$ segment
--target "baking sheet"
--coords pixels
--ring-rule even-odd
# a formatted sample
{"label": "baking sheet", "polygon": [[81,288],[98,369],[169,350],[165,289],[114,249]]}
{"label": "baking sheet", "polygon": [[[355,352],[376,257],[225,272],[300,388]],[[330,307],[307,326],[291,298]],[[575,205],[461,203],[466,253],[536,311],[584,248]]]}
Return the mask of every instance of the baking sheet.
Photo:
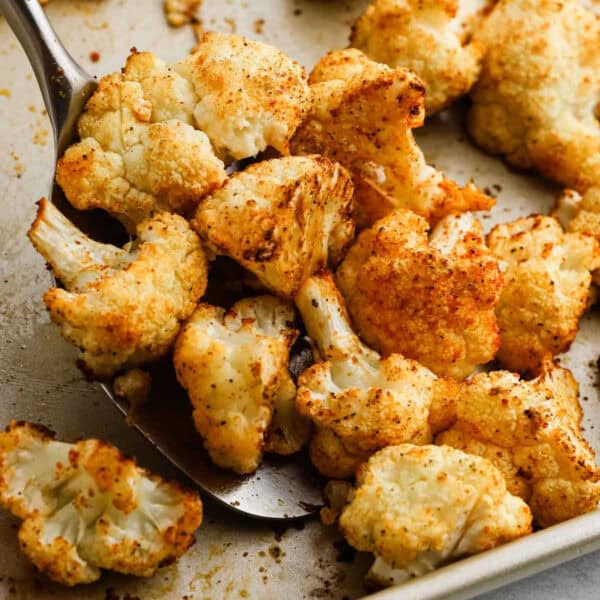
{"label": "baking sheet", "polygon": [[[42,261],[31,248],[24,234],[33,218],[35,199],[48,193],[52,161],[51,137],[40,95],[25,57],[0,17],[0,292],[0,427],[13,418],[25,418],[44,423],[68,440],[87,435],[105,438],[136,457],[142,465],[173,477],[176,471],[125,424],[98,386],[84,382],[74,365],[75,351],[61,339],[57,329],[50,324],[40,299],[50,280]],[[334,532],[313,521],[300,530],[292,526],[286,530],[243,519],[207,501],[205,522],[199,531],[197,544],[176,564],[162,569],[149,582],[108,573],[98,584],[66,591],[39,578],[17,549],[16,520],[0,512],[0,597],[81,599],[236,598],[345,598],[356,598],[366,594],[361,582],[370,562],[368,556],[348,552]],[[90,72],[100,74],[120,68],[131,46],[151,50],[170,62],[184,56],[194,44],[191,28],[167,29],[162,13],[161,0],[105,0],[93,1],[53,0],[47,11],[65,45]],[[310,68],[325,51],[345,45],[350,23],[369,1],[205,0],[201,13],[206,29],[238,32],[273,43]],[[465,598],[600,546],[600,513],[595,513],[451,566],[400,588],[378,594],[382,598]],[[543,181],[510,171],[499,161],[482,154],[465,140],[461,107],[433,119],[416,135],[431,162],[462,183],[472,176],[479,186],[498,196],[498,207],[483,222],[486,227],[535,212],[548,212],[557,189]],[[585,317],[579,337],[564,362],[580,380],[585,432],[596,451],[600,452],[600,400],[596,362],[599,352],[600,316],[597,311]]]}

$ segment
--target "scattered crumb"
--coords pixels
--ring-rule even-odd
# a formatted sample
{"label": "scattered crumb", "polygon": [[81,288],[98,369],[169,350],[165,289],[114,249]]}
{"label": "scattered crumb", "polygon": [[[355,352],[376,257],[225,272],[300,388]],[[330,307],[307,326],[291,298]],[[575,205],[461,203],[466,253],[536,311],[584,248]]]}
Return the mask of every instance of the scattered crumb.
{"label": "scattered crumb", "polygon": [[91,62],[95,63],[99,61],[101,57],[99,53],[97,51],[93,51],[91,52],[90,53],[89,58]]}
{"label": "scattered crumb", "polygon": [[6,88],[0,88],[0,96],[4,96],[10,98],[11,96],[12,95],[10,90]]}
{"label": "scattered crumb", "polygon": [[264,32],[265,19],[261,18],[260,18],[256,20],[255,20],[253,24],[255,33],[258,34],[263,34]]}
{"label": "scattered crumb", "polygon": [[194,21],[195,14],[201,5],[203,0],[165,0],[164,4],[164,8],[167,20],[170,25],[174,27],[179,27]]}
{"label": "scattered crumb", "polygon": [[46,145],[49,133],[47,129],[41,128],[34,131],[33,139],[33,143],[37,145],[44,146]]}
{"label": "scattered crumb", "polygon": [[237,31],[237,24],[236,22],[233,18],[227,17],[222,20],[229,26],[231,34],[232,33],[236,33]]}
{"label": "scattered crumb", "polygon": [[32,104],[28,106],[28,108],[29,112],[34,113],[36,112],[36,108],[35,105]]}
{"label": "scattered crumb", "polygon": [[128,422],[135,418],[135,414],[146,402],[151,390],[151,377],[149,373],[140,369],[132,369],[115,378],[113,385],[114,392],[118,397],[126,399],[129,404]]}
{"label": "scattered crumb", "polygon": [[295,10],[294,8],[293,14],[294,16],[298,16],[302,15],[302,10],[300,8],[296,8]]}
{"label": "scattered crumb", "polygon": [[191,25],[192,30],[196,41],[199,42],[205,32],[204,25],[202,19],[197,19],[192,22]]}

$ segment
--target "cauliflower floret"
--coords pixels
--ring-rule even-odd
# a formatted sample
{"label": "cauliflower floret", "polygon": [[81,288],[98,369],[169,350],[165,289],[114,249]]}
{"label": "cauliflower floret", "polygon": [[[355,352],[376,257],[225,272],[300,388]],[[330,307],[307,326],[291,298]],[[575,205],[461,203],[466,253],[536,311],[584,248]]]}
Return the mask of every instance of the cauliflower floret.
{"label": "cauliflower floret", "polygon": [[197,494],[153,475],[136,466],[135,461],[124,457],[114,446],[92,439],[71,444],[57,441],[45,429],[26,423],[12,421],[5,433],[0,433],[0,503],[23,521],[19,533],[21,549],[37,568],[55,581],[69,586],[97,581],[103,568],[143,577],[151,577],[158,567],[173,561],[183,554],[194,541],[194,532],[202,522],[202,502]]}
{"label": "cauliflower floret", "polygon": [[424,118],[423,104],[424,86],[417,76],[402,67],[394,69],[370,60],[360,50],[349,49],[330,53],[318,63],[311,75],[311,87],[314,99],[313,111],[298,130],[291,143],[293,154],[319,153],[338,161],[352,172],[355,188],[356,215],[359,226],[369,225],[398,207],[410,208],[430,221],[435,221],[450,213],[490,208],[495,202],[470,183],[462,188],[427,163],[410,130],[422,125]]}
{"label": "cauliflower floret", "polygon": [[44,300],[53,320],[61,326],[64,337],[80,348],[82,366],[97,378],[107,378],[121,369],[138,366],[156,359],[168,351],[180,328],[180,323],[192,313],[207,285],[207,262],[198,237],[183,218],[175,214],[162,213],[144,221],[137,227],[138,239],[129,250],[95,242],[84,235],[51,204],[42,198],[37,216],[29,232],[32,243],[68,289],[52,288],[45,293]]}
{"label": "cauliflower floret", "polygon": [[205,131],[220,154],[237,159],[253,156],[271,146],[283,154],[289,154],[289,140],[308,112],[311,102],[305,71],[300,65],[272,46],[239,36],[206,32],[191,55],[174,66],[177,72],[191,82],[198,98],[194,111],[194,120],[198,127]]}
{"label": "cauliflower floret", "polygon": [[472,92],[473,105],[469,115],[469,130],[476,142],[487,151],[503,155],[509,163],[520,168],[533,168],[549,178],[582,191],[600,181],[600,51],[600,19],[580,5],[579,0],[500,0],[475,36],[486,48],[481,75]]}
{"label": "cauliflower floret", "polygon": [[531,533],[531,512],[525,502],[509,493],[501,473],[488,461],[448,447],[403,445],[387,447],[373,455],[360,473],[351,501],[343,511],[339,521],[340,527],[348,542],[358,550],[372,552],[377,559],[369,576],[384,585],[395,583],[411,575],[422,575],[442,564],[463,556],[475,554]]}
{"label": "cauliflower floret", "polygon": [[443,219],[427,239],[428,222],[408,210],[398,209],[360,234],[338,269],[337,282],[346,301],[351,318],[362,338],[384,355],[396,352],[417,360],[437,374],[463,378],[472,373],[477,366],[493,359],[500,342],[494,309],[500,297],[503,280],[497,260],[485,246],[479,222],[469,214]]}
{"label": "cauliflower floret", "polygon": [[[292,306],[270,295],[238,301],[229,311],[206,304],[200,304],[177,339],[174,360],[178,380],[188,393],[194,408],[193,416],[195,424],[213,461],[218,465],[243,474],[255,471],[259,466],[264,450],[289,454],[298,450],[305,442],[309,432],[306,423],[294,413],[295,386],[288,371],[289,350],[298,333],[293,329],[294,311]],[[274,440],[270,438],[269,431],[275,418],[279,423]],[[274,418],[275,409],[281,414]]]}
{"label": "cauliflower floret", "polygon": [[[357,21],[353,29],[350,44],[362,51],[373,60],[384,63],[393,68],[403,67],[415,72],[424,83],[426,88],[425,103],[426,114],[430,115],[448,106],[455,100],[469,91],[478,77],[484,48],[480,43],[467,40],[469,30],[461,28],[462,15],[458,16],[458,0],[375,0]],[[462,0],[461,4],[468,4]]]}
{"label": "cauliflower floret", "polygon": [[587,306],[591,281],[590,271],[600,268],[600,244],[593,236],[580,233],[564,233],[556,220],[547,216],[533,216],[497,226],[492,230],[487,239],[490,250],[496,254],[504,269],[505,285],[496,310],[498,324],[500,328],[501,344],[497,357],[507,368],[521,372],[537,373],[546,356],[554,356],[568,350],[577,333],[579,320]]}
{"label": "cauliflower floret", "polygon": [[164,9],[168,24],[174,27],[178,27],[192,22],[198,9],[202,5],[202,0],[164,0]]}
{"label": "cauliflower floret", "polygon": [[68,200],[78,209],[101,208],[116,216],[131,230],[143,219],[160,210],[191,211],[202,197],[221,185],[226,178],[224,164],[216,157],[206,134],[194,128],[192,118],[196,97],[191,84],[151,53],[132,53],[122,73],[115,73],[102,78],[79,120],[78,129],[81,141],[70,147],[58,162],[56,177]]}
{"label": "cauliflower floret", "polygon": [[451,411],[452,428],[436,437],[436,443],[451,445],[487,458],[503,472],[510,491],[524,498],[529,504],[538,524],[545,527],[595,509],[600,501],[600,470],[594,462],[594,452],[582,436],[581,427],[582,412],[578,400],[578,385],[570,372],[549,362],[544,365],[541,375],[535,379],[527,381],[510,372],[500,371],[479,374],[464,383],[454,401],[445,406]]}
{"label": "cauliflower floret", "polygon": [[299,412],[312,420],[317,428],[310,445],[311,460],[320,472],[329,477],[344,478],[353,476],[358,466],[377,450],[385,446],[407,442],[425,444],[431,441],[431,429],[428,421],[432,404],[440,402],[436,397],[449,393],[448,383],[437,379],[433,373],[415,361],[393,354],[382,360],[377,353],[363,345],[351,329],[343,302],[330,274],[321,274],[306,280],[295,299],[310,337],[321,361],[305,370],[299,378],[296,405]]}
{"label": "cauliflower floret", "polygon": [[354,236],[354,225],[351,217],[353,188],[345,169],[325,158],[315,157],[288,157],[259,162],[232,176],[222,188],[202,202],[198,208],[193,224],[197,230],[219,253],[229,255],[256,276],[264,286],[281,296],[291,298],[305,279],[315,272],[329,265],[336,265]]}
{"label": "cauliflower floret", "polygon": [[[600,242],[600,186],[589,188],[583,195],[574,190],[565,190],[559,198],[553,214],[559,221],[565,230],[571,233],[584,233],[592,235]],[[600,270],[596,266],[596,270],[592,274],[593,280],[596,285],[600,285]]]}
{"label": "cauliflower floret", "polygon": [[149,52],[131,54],[122,72],[108,75],[100,80],[98,88],[88,102],[78,124],[81,141],[68,149],[57,165],[57,181],[72,204],[78,209],[103,208],[117,217],[131,230],[143,219],[160,210],[171,210],[185,214],[192,210],[202,198],[221,186],[226,179],[225,167],[213,148],[223,157],[239,159],[253,156],[271,146],[282,152],[287,153],[288,141],[308,110],[310,93],[303,69],[275,48],[240,36],[212,33],[204,36],[192,54],[174,65],[168,65]]}

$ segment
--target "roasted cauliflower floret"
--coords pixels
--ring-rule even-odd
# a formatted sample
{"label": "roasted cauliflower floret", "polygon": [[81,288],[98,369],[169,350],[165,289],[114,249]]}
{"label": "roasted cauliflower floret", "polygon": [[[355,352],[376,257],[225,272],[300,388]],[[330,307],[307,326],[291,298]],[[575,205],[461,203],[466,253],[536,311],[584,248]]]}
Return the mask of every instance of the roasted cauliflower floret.
{"label": "roasted cauliflower floret", "polygon": [[326,158],[316,157],[288,157],[259,162],[232,176],[220,190],[203,201],[197,211],[193,224],[197,230],[219,253],[229,255],[254,274],[267,288],[284,297],[291,298],[305,278],[328,265],[336,266],[354,236],[354,225],[351,217],[352,203],[352,183],[346,171]]}
{"label": "roasted cauliflower floret", "polygon": [[468,40],[468,28],[461,31],[461,24],[458,18],[458,0],[375,0],[355,23],[350,42],[352,46],[362,51],[373,60],[386,64],[393,68],[404,67],[416,73],[426,86],[425,107],[427,116],[448,106],[455,100],[469,91],[478,77],[484,49],[480,43]]}
{"label": "roasted cauliflower floret", "polygon": [[527,381],[506,370],[479,374],[464,383],[454,402],[446,405],[452,412],[449,421],[453,421],[452,428],[436,437],[436,443],[451,445],[472,453],[484,456],[496,465],[504,475],[511,493],[517,494],[528,502],[538,524],[545,527],[595,509],[600,501],[600,470],[595,464],[593,451],[582,436],[581,427],[582,412],[579,404],[577,383],[569,371],[551,363],[546,363],[539,378]]}
{"label": "roasted cauliflower floret", "polygon": [[[174,361],[178,380],[188,393],[194,409],[194,422],[214,463],[222,467],[231,469],[239,473],[251,473],[258,468],[264,450],[288,454],[297,451],[305,442],[309,432],[307,423],[294,413],[295,386],[288,371],[289,350],[298,333],[293,329],[294,313],[293,307],[274,297],[263,296],[244,300],[235,304],[229,311],[205,304],[199,306],[183,329],[176,343]],[[270,432],[275,420],[278,426],[272,439]]]}
{"label": "roasted cauliflower floret", "polygon": [[198,237],[183,218],[175,214],[162,213],[144,221],[137,228],[138,238],[129,249],[120,249],[111,245],[98,243],[86,237],[51,204],[44,199],[40,202],[37,216],[28,234],[32,242],[67,289],[52,288],[45,293],[44,300],[53,321],[60,325],[64,337],[80,348],[82,366],[97,378],[107,378],[122,369],[138,366],[158,358],[168,351],[180,328],[180,323],[192,313],[207,285],[207,262]]}
{"label": "roasted cauliflower floret", "polygon": [[189,213],[202,198],[222,185],[226,178],[225,167],[215,151],[223,158],[239,159],[253,156],[271,146],[283,153],[287,152],[288,142],[310,106],[310,92],[303,69],[275,48],[240,36],[211,33],[204,36],[193,53],[176,64],[168,65],[149,52],[131,54],[122,72],[108,75],[100,80],[98,88],[88,102],[78,124],[81,141],[68,149],[57,165],[57,180],[71,203],[78,209],[101,208],[116,216],[131,230],[143,219],[160,210]]}
{"label": "roasted cauliflower floret", "polygon": [[[559,221],[564,229],[571,233],[583,233],[593,235],[596,239],[600,241],[600,184],[599,186],[590,188],[583,194],[579,194],[577,191],[568,189],[563,192],[559,198],[553,214]],[[597,268],[592,274],[594,283],[600,286],[600,269]]]}
{"label": "roasted cauliflower floret", "polygon": [[305,370],[299,378],[296,405],[299,412],[312,420],[317,428],[310,445],[311,459],[319,471],[328,477],[345,478],[353,476],[358,466],[377,450],[386,446],[406,442],[423,444],[431,442],[430,410],[434,402],[438,403],[450,390],[449,382],[438,380],[434,374],[416,362],[394,353],[383,360],[377,353],[363,345],[351,329],[343,302],[331,275],[322,274],[309,278],[303,285],[296,301],[309,335],[321,361]]}
{"label": "roasted cauliflower floret", "polygon": [[0,433],[0,503],[23,521],[18,535],[21,549],[37,568],[55,581],[69,586],[97,581],[103,568],[143,577],[152,576],[158,567],[173,561],[183,554],[194,541],[194,532],[202,522],[202,504],[198,495],[182,488],[179,484],[167,482],[139,468],[133,460],[124,457],[114,446],[92,439],[73,444],[55,441],[49,432],[28,423],[12,421],[5,433]]}
{"label": "roasted cauliflower floret", "polygon": [[122,73],[113,73],[102,78],[79,120],[78,129],[81,141],[70,147],[58,162],[56,177],[68,200],[78,209],[102,208],[117,217],[131,230],[143,219],[160,210],[189,212],[201,198],[221,185],[226,178],[224,164],[216,157],[207,134],[194,128],[192,116],[197,99],[190,83],[162,61],[150,53],[132,53]]}
{"label": "roasted cauliflower floret", "polygon": [[359,50],[349,49],[330,53],[317,64],[311,75],[311,85],[314,101],[313,109],[292,140],[291,147],[294,154],[319,153],[339,162],[351,171],[355,186],[356,216],[359,226],[369,225],[398,207],[410,208],[430,221],[436,221],[448,214],[471,210],[490,209],[494,201],[470,184],[462,188],[427,163],[410,130],[422,125],[424,118],[423,102],[424,87],[420,79],[410,71],[401,67],[394,69],[370,60]]}
{"label": "roasted cauliflower floret", "polygon": [[533,169],[554,180],[583,192],[589,187],[600,182],[600,48],[600,18],[580,5],[579,0],[500,0],[475,36],[487,49],[480,78],[472,93],[473,105],[469,115],[469,130],[476,143],[489,152],[503,155],[510,164],[523,169]]}
{"label": "roasted cauliflower floret", "polygon": [[396,583],[411,575],[422,575],[451,560],[484,551],[531,533],[531,512],[525,502],[509,493],[501,473],[489,461],[446,446],[418,446],[404,444],[386,448],[373,455],[360,473],[355,490],[339,521],[340,527],[348,542],[358,550],[372,552],[376,559],[369,576],[384,585]]}
{"label": "roasted cauliflower floret", "polygon": [[492,230],[487,239],[490,250],[496,254],[504,269],[505,285],[496,310],[498,324],[500,328],[501,344],[497,357],[507,368],[521,372],[536,373],[547,356],[551,357],[568,350],[576,335],[579,321],[588,303],[591,280],[591,271],[600,267],[600,244],[593,236],[581,233],[563,233],[560,225],[555,219],[545,216],[533,216],[497,226]]}
{"label": "roasted cauliflower floret", "polygon": [[289,140],[309,110],[311,102],[305,71],[300,65],[272,46],[239,36],[213,33],[206,33],[190,56],[175,65],[176,71],[191,82],[198,98],[194,111],[194,120],[198,127],[205,131],[220,154],[237,159],[253,156],[271,146],[283,154],[289,154]]}
{"label": "roasted cauliflower floret", "polygon": [[384,355],[396,352],[417,360],[437,374],[463,378],[472,373],[477,366],[493,359],[499,346],[499,336],[494,310],[500,297],[503,279],[497,260],[485,246],[480,225],[471,215],[465,214],[458,217],[448,217],[436,226],[429,238],[427,221],[408,210],[398,209],[360,234],[338,269],[337,282],[345,298],[352,321],[363,339]]}

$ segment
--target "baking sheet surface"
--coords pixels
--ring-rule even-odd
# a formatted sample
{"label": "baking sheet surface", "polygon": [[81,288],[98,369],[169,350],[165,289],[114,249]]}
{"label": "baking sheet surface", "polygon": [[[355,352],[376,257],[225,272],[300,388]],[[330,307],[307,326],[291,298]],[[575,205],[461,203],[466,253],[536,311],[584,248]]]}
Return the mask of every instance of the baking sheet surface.
{"label": "baking sheet surface", "polygon": [[[175,477],[174,469],[125,424],[98,386],[84,382],[74,365],[75,353],[50,323],[40,299],[51,280],[25,236],[35,211],[35,200],[48,193],[52,163],[51,134],[40,95],[25,56],[0,17],[0,347],[0,427],[14,417],[44,423],[66,439],[91,436],[104,438],[137,457],[142,465]],[[68,591],[41,580],[19,552],[16,536],[17,521],[0,511],[0,597],[20,598],[106,599],[213,598],[301,598],[353,598],[366,594],[361,582],[370,558],[347,551],[335,534],[312,520],[302,530],[293,526],[285,530],[239,518],[207,501],[205,522],[199,531],[197,544],[176,564],[163,569],[149,582],[108,574],[97,584]],[[153,51],[169,62],[184,56],[195,43],[189,26],[175,31],[165,25],[160,0],[103,0],[93,1],[53,0],[47,11],[67,49],[91,72],[100,75],[120,68],[131,46]],[[367,0],[312,1],[272,0],[205,0],[201,13],[206,29],[239,33],[273,43],[310,68],[327,50],[345,46],[350,22],[369,4]],[[461,109],[434,118],[416,135],[431,162],[462,183],[472,177],[479,186],[498,197],[498,207],[483,220],[485,227],[535,212],[548,212],[557,189],[540,180],[510,171],[502,163],[479,152],[465,139]],[[584,319],[579,337],[563,363],[573,370],[580,383],[586,434],[596,451],[600,453],[600,400],[596,362],[599,353],[600,317],[597,311]],[[600,536],[600,518],[568,527],[574,538]],[[486,568],[484,561],[474,570]]]}

